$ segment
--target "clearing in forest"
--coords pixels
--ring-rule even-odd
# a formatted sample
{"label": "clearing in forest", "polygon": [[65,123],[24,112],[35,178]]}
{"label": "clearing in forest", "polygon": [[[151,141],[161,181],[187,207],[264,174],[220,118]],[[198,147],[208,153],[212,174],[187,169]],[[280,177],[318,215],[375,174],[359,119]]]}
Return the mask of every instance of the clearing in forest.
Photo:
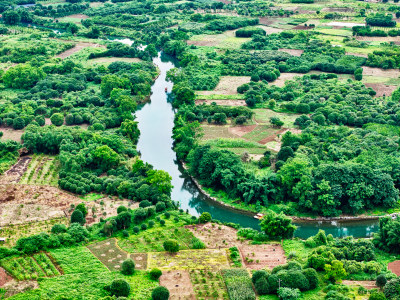
{"label": "clearing in forest", "polygon": [[26,171],[23,175],[19,182],[19,183],[23,184],[40,185],[47,185],[58,186],[58,176],[60,165],[58,160],[56,156],[37,155],[33,155],[31,160]]}
{"label": "clearing in forest", "polygon": [[250,82],[250,77],[248,76],[221,76],[218,84],[213,91],[200,91],[196,93],[199,95],[209,95],[213,94],[224,95],[233,95],[237,94],[237,88],[242,85]]}
{"label": "clearing in forest", "polygon": [[229,262],[227,256],[227,249],[199,249],[197,250],[180,250],[177,254],[172,254],[165,252],[157,252],[149,253],[148,266],[149,269],[156,268],[167,271],[168,270],[177,270],[200,269],[218,269],[229,268]]}
{"label": "clearing in forest", "polygon": [[105,48],[105,46],[98,44],[86,42],[78,42],[74,47],[63,52],[55,56],[58,58],[64,59],[85,48],[90,47],[96,47],[96,48],[100,47]]}
{"label": "clearing in forest", "polygon": [[220,48],[221,49],[239,49],[242,44],[251,40],[250,38],[238,38],[234,35],[236,30],[229,30],[219,34],[209,34],[211,35],[206,34],[196,35],[186,42],[189,45],[204,46]]}
{"label": "clearing in forest", "polygon": [[16,130],[8,128],[0,128],[0,132],[3,132],[2,140],[10,140],[15,141],[19,143],[21,143],[21,138],[24,132],[24,130]]}

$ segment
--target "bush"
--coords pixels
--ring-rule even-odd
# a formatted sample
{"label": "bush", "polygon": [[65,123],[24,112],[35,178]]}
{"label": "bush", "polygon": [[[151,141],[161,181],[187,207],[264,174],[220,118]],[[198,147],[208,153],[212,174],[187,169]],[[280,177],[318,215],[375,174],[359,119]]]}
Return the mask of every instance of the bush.
{"label": "bush", "polygon": [[111,284],[109,288],[109,290],[112,296],[123,297],[128,297],[128,296],[130,292],[130,285],[125,280],[119,279],[115,279]]}
{"label": "bush", "polygon": [[171,215],[169,212],[167,212],[164,214],[165,218],[165,219],[169,219]]}
{"label": "bush", "polygon": [[315,289],[317,286],[318,288],[319,282],[318,275],[315,269],[311,268],[306,268],[308,269],[303,270],[303,273],[307,279],[309,283],[309,289]]}
{"label": "bush", "polygon": [[252,281],[254,285],[256,281],[261,278],[267,278],[269,274],[268,273],[267,271],[263,270],[258,270],[254,272],[252,276]]}
{"label": "bush", "polygon": [[82,212],[79,210],[75,209],[71,216],[71,223],[80,223],[78,224],[83,225],[85,223],[85,219]]}
{"label": "bush", "polygon": [[135,264],[133,260],[131,259],[126,259],[122,264],[121,273],[125,275],[130,275],[134,274],[135,268]]}
{"label": "bush", "polygon": [[295,289],[282,287],[278,289],[278,295],[280,299],[285,300],[292,300],[299,299],[301,294],[299,290],[300,289]]}
{"label": "bush", "polygon": [[158,202],[156,205],[156,212],[160,212],[165,210],[166,208],[166,206],[164,202]]}
{"label": "bush", "polygon": [[64,116],[60,113],[57,113],[53,114],[50,118],[50,119],[53,125],[58,126],[59,126],[63,125],[64,121]]}
{"label": "bush", "polygon": [[206,212],[203,212],[199,218],[199,222],[202,223],[206,223],[210,221],[211,221],[212,218],[210,213]]}
{"label": "bush", "polygon": [[66,225],[62,224],[56,224],[52,227],[51,232],[51,233],[56,234],[58,234],[67,232],[67,229]]}
{"label": "bush", "polygon": [[143,230],[143,231],[147,229],[147,225],[145,224],[141,224],[141,230]]}
{"label": "bush", "polygon": [[194,249],[205,249],[206,247],[204,243],[202,241],[196,237],[194,237],[191,242],[192,246],[191,248]]}
{"label": "bush", "polygon": [[163,248],[164,246],[165,251],[172,253],[175,253],[179,251],[179,246],[178,241],[170,239],[172,240],[168,240],[163,243]]}
{"label": "bush", "polygon": [[259,295],[267,295],[269,292],[269,286],[268,282],[265,277],[261,277],[256,281],[254,285],[256,290]]}
{"label": "bush", "polygon": [[377,276],[376,281],[376,285],[381,288],[384,287],[387,282],[386,276],[383,274],[381,274]]}
{"label": "bush", "polygon": [[133,228],[133,232],[136,234],[139,233],[140,230],[138,226],[136,226]]}
{"label": "bush", "polygon": [[128,238],[129,236],[129,232],[127,230],[123,230],[122,233],[123,237]]}
{"label": "bush", "polygon": [[151,220],[150,222],[149,220],[149,228],[152,228],[155,224],[155,222]]}
{"label": "bush", "polygon": [[163,226],[164,226],[166,222],[164,221],[166,220],[160,220],[160,225]]}
{"label": "bush", "polygon": [[150,278],[154,280],[158,280],[161,276],[162,275],[162,271],[161,270],[157,268],[153,268],[150,272]]}
{"label": "bush", "polygon": [[386,298],[384,293],[383,292],[379,292],[375,291],[371,293],[368,299],[371,300],[385,300],[388,298]]}
{"label": "bush", "polygon": [[162,286],[160,286],[156,288],[152,291],[152,299],[155,300],[168,300],[169,298],[169,292],[167,288]]}
{"label": "bush", "polygon": [[145,208],[151,206],[151,202],[147,200],[144,200],[139,203],[139,207]]}
{"label": "bush", "polygon": [[121,207],[120,205],[117,209],[117,214],[119,214],[120,213],[128,210],[126,207],[121,205]]}

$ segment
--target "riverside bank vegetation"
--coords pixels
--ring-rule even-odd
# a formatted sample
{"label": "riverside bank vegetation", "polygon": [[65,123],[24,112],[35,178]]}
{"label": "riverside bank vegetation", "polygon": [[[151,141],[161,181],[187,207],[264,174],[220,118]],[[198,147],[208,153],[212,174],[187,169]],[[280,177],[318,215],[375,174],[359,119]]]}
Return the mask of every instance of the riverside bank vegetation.
{"label": "riverside bank vegetation", "polygon": [[[21,299],[185,299],[399,299],[399,218],[383,216],[370,238],[336,237],[321,231],[305,240],[293,238],[296,227],[289,216],[330,217],[375,215],[380,216],[399,212],[400,165],[399,146],[400,121],[399,54],[397,22],[400,12],[397,2],[318,1],[158,1],[15,0],[0,2],[0,225],[0,298]],[[179,207],[179,199],[171,198],[173,188],[171,175],[142,160],[137,147],[140,133],[135,113],[152,98],[152,86],[162,72],[156,64],[158,58],[173,60],[176,66],[167,72],[167,79],[175,85],[166,93],[175,113],[173,136],[176,157],[211,196],[234,207],[262,214],[258,230],[216,220],[212,214],[202,211],[195,217]]]}

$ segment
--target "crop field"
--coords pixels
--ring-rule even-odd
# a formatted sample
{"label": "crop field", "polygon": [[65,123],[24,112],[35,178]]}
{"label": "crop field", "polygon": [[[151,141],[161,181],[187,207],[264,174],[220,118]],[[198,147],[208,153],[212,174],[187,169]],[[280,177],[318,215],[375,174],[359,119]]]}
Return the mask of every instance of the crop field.
{"label": "crop field", "polygon": [[230,30],[220,34],[206,35],[197,35],[187,42],[190,45],[200,46],[214,47],[218,49],[238,49],[244,43],[250,40],[249,38],[239,38],[235,37],[235,30]]}
{"label": "crop field", "polygon": [[23,175],[19,182],[19,183],[23,184],[40,185],[48,185],[57,186],[58,184],[59,161],[58,161],[57,157],[46,156],[42,155],[34,155],[31,160],[26,171]]}
{"label": "crop field", "polygon": [[198,250],[182,250],[175,254],[171,254],[164,252],[155,252],[149,253],[149,263],[148,268],[159,268],[162,270],[178,270],[201,269],[220,269],[229,267],[229,262],[226,253],[226,249],[202,249]]}
{"label": "crop field", "polygon": [[51,277],[60,275],[60,272],[46,253],[40,253],[32,256],[18,257],[8,259],[4,259],[0,261],[0,265],[17,280],[34,280],[40,277]]}
{"label": "crop field", "polygon": [[[174,239],[177,240],[180,246],[180,249],[190,249],[192,241],[194,237],[192,233],[183,227],[177,227],[175,221],[171,220],[166,220],[166,224],[163,226],[156,221],[153,228],[149,228],[145,230],[141,230],[138,234],[132,234],[126,239],[122,239],[118,241],[118,246],[125,251],[131,253],[136,253],[151,252],[164,251],[163,242],[170,239]],[[184,223],[180,223],[181,225]]]}
{"label": "crop field", "polygon": [[64,217],[56,218],[48,220],[32,222],[27,223],[23,224],[19,224],[3,226],[0,229],[0,237],[6,238],[4,245],[9,246],[14,246],[19,238],[25,237],[43,232],[49,232],[54,224],[64,224],[68,225],[69,223],[68,219]]}
{"label": "crop field", "polygon": [[227,289],[230,300],[234,300],[249,299],[249,300],[256,299],[256,296],[252,286],[252,283],[248,271],[243,269],[226,269],[222,271],[222,275],[224,279]]}
{"label": "crop field", "polygon": [[225,300],[229,299],[224,281],[219,271],[204,269],[206,270],[191,270],[189,271],[192,284],[196,295],[196,299],[208,299],[206,300],[212,299]]}

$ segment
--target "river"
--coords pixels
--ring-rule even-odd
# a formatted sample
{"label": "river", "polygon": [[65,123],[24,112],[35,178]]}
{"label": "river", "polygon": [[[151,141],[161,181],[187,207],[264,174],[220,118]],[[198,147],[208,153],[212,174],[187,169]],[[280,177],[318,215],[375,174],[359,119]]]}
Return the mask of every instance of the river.
{"label": "river", "polygon": [[[235,211],[210,200],[200,192],[190,178],[184,174],[182,166],[177,162],[176,155],[172,148],[173,142],[172,135],[172,131],[174,124],[174,116],[175,112],[168,100],[168,96],[165,92],[166,87],[170,93],[173,83],[166,81],[166,72],[175,66],[172,58],[165,55],[160,55],[152,61],[160,69],[160,75],[156,80],[152,87],[151,101],[145,104],[141,109],[136,112],[136,118],[140,132],[140,136],[137,147],[141,154],[141,158],[146,162],[152,164],[154,168],[166,171],[171,175],[173,188],[172,193],[172,200],[179,201],[181,209],[188,210],[190,214],[198,216],[203,212],[210,212],[213,218],[220,221],[237,223],[244,227],[248,227],[259,229],[259,221],[254,218],[252,214],[245,214],[241,212]],[[352,235],[355,237],[368,237],[379,228],[377,220],[369,220],[365,221],[341,222],[300,222],[296,223],[298,227],[294,235],[304,239],[316,234],[319,229],[324,229],[327,234],[331,234],[336,237],[341,237]]]}

